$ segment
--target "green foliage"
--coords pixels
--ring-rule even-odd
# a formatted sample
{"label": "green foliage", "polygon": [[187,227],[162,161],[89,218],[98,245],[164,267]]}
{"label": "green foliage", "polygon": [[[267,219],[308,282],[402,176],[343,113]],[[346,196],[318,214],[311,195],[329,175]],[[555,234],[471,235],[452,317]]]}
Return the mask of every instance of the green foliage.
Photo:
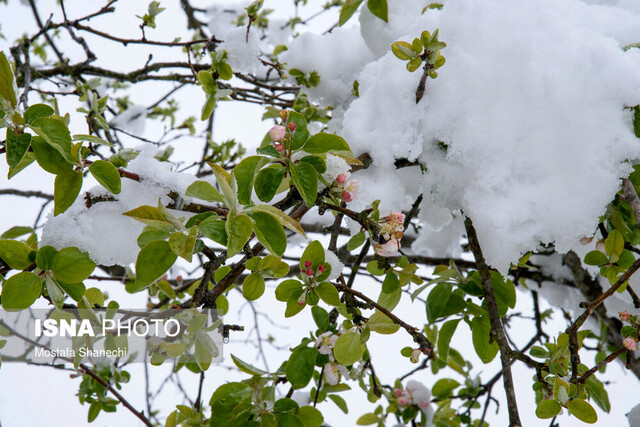
{"label": "green foliage", "polygon": [[8,279],[3,285],[1,296],[2,307],[6,310],[22,310],[30,307],[42,293],[42,280],[33,273],[25,271],[17,274]]}

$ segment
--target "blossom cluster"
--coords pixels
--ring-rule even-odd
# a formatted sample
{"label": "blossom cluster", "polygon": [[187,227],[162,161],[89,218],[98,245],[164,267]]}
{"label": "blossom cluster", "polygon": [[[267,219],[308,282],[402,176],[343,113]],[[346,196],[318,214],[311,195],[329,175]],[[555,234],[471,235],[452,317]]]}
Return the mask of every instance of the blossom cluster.
{"label": "blossom cluster", "polygon": [[346,378],[350,378],[350,373],[346,367],[336,362],[333,353],[333,348],[340,335],[345,332],[341,326],[341,331],[338,333],[334,333],[330,331],[325,332],[319,335],[316,339],[315,345],[318,349],[318,353],[328,356],[329,360],[324,367],[324,373],[326,382],[331,385],[337,385],[340,380],[341,375]]}
{"label": "blossom cluster", "polygon": [[[286,126],[278,125],[273,126],[269,131],[269,136],[273,141],[275,150],[279,153],[285,152],[285,143],[287,139],[287,129],[291,135],[295,132],[296,126],[294,122],[289,122]],[[285,109],[280,113],[280,117],[283,121],[284,124],[288,118],[288,113]]]}
{"label": "blossom cluster", "polygon": [[375,252],[380,256],[389,257],[396,255],[400,247],[400,241],[403,235],[405,215],[400,212],[392,212],[387,216],[382,218],[379,223],[380,227],[380,237],[384,239],[384,243],[376,242],[374,245]]}
{"label": "blossom cluster", "polygon": [[622,343],[623,347],[630,351],[636,350],[638,346],[637,342],[638,330],[640,326],[640,319],[636,316],[631,315],[628,311],[619,312],[620,321],[630,323],[632,327],[637,328],[633,336],[628,336],[624,338]]}
{"label": "blossom cluster", "polygon": [[353,201],[356,193],[358,189],[358,185],[357,181],[349,179],[350,174],[346,173],[341,173],[336,177],[334,189],[335,192],[340,199],[346,203]]}
{"label": "blossom cluster", "polygon": [[405,389],[399,388],[394,389],[394,394],[397,398],[398,405],[402,407],[416,406],[425,413],[429,412],[430,406],[431,392],[427,387],[415,380],[411,380],[407,382]]}

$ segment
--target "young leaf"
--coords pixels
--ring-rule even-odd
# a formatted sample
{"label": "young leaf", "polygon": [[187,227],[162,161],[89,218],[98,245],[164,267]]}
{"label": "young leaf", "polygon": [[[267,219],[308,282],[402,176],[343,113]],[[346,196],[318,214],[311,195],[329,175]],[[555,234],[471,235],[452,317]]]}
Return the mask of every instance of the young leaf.
{"label": "young leaf", "polygon": [[211,216],[202,221],[198,226],[198,230],[203,236],[212,240],[222,245],[226,246],[228,242],[228,238],[226,230],[226,222],[215,217]]}
{"label": "young leaf", "polygon": [[305,387],[311,379],[315,368],[315,364],[318,353],[317,349],[313,347],[302,347],[293,351],[288,361],[287,361],[285,370],[287,379],[293,389],[300,389]]}
{"label": "young leaf", "polygon": [[307,163],[299,163],[296,165],[291,165],[291,173],[292,179],[304,201],[309,207],[313,207],[317,198],[318,184],[318,175],[314,167]]}
{"label": "young leaf", "polygon": [[223,202],[224,198],[222,196],[214,186],[207,182],[202,180],[197,180],[190,184],[187,188],[185,194],[188,196],[203,200],[210,202]]}
{"label": "young leaf", "polygon": [[74,203],[82,187],[83,176],[81,171],[76,171],[71,170],[60,173],[56,177],[54,183],[54,216],[64,212]]}
{"label": "young leaf", "polygon": [[254,231],[258,240],[263,244],[268,251],[277,256],[282,256],[287,246],[287,237],[283,227],[277,219],[269,213],[257,211],[251,214],[251,218],[254,223]]}
{"label": "young leaf", "polygon": [[350,239],[347,244],[347,249],[348,251],[352,251],[359,247],[364,243],[366,239],[366,235],[364,231],[360,231],[350,238]]}
{"label": "young leaf", "polygon": [[256,173],[266,161],[265,157],[261,156],[250,156],[239,162],[232,172],[236,179],[237,187],[238,202],[243,205],[251,204],[251,197]]}
{"label": "young leaf", "polygon": [[256,273],[252,273],[247,276],[244,281],[242,287],[242,293],[245,298],[250,301],[256,300],[262,296],[265,290],[265,284],[264,280],[260,274]]}
{"label": "young leaf", "polygon": [[283,226],[305,237],[306,237],[304,231],[298,222],[283,212],[279,209],[273,206],[267,205],[257,205],[244,211],[248,213],[255,212],[265,212],[270,214],[276,218]]}
{"label": "young leaf", "polygon": [[93,176],[101,185],[114,194],[119,194],[121,190],[121,178],[118,169],[110,162],[102,160],[97,160],[89,166],[89,171]]}
{"label": "young leaf", "polygon": [[134,209],[123,213],[123,215],[133,218],[155,228],[166,231],[175,231],[175,226],[169,222],[158,208],[148,205],[144,205]]}
{"label": "young leaf", "polygon": [[264,202],[270,202],[275,195],[285,175],[285,169],[280,165],[276,165],[261,169],[256,176],[254,185],[256,194],[259,199]]}
{"label": "young leaf", "polygon": [[441,317],[448,303],[452,293],[452,285],[448,283],[439,283],[432,289],[427,298],[426,310],[428,322],[433,323],[440,317]]}
{"label": "young leaf", "polygon": [[2,286],[1,301],[2,307],[6,310],[22,310],[31,306],[41,294],[42,290],[42,280],[37,276],[30,272],[21,272],[6,280]]}
{"label": "young leaf", "polygon": [[304,151],[311,154],[319,154],[331,151],[342,151],[351,152],[350,148],[344,139],[338,135],[325,133],[321,132],[311,136],[303,147]]}
{"label": "young leaf", "polygon": [[556,400],[550,399],[545,399],[538,404],[535,412],[537,417],[541,419],[547,419],[552,418],[559,414],[562,408],[562,407]]}
{"label": "young leaf", "polygon": [[499,350],[498,344],[494,341],[490,343],[490,333],[491,327],[489,317],[474,317],[471,323],[472,335],[472,341],[477,354],[484,364],[489,363],[496,357]]}
{"label": "young leaf", "polygon": [[345,366],[349,366],[359,361],[362,357],[366,348],[366,347],[361,341],[360,334],[353,332],[347,332],[339,337],[334,346],[334,355],[337,362]]}
{"label": "young leaf", "polygon": [[333,306],[337,306],[341,305],[339,294],[337,290],[334,285],[329,282],[321,282],[315,289],[315,291],[322,300],[326,303]]}
{"label": "young leaf", "polygon": [[197,230],[194,226],[187,235],[182,232],[176,232],[172,234],[169,238],[169,244],[174,253],[179,256],[186,260],[187,262],[191,262],[197,234]]}
{"label": "young leaf", "polygon": [[231,188],[231,177],[228,172],[224,170],[221,166],[208,162],[208,164],[212,170],[222,191],[224,198],[228,207],[235,210],[237,207],[237,199],[235,191]]}
{"label": "young leaf", "polygon": [[297,150],[303,147],[303,146],[309,137],[309,133],[307,129],[307,122],[303,114],[293,111],[289,111],[289,123],[294,123],[296,127],[295,131],[293,134],[291,149],[293,150]]}
{"label": "young leaf", "polygon": [[24,119],[26,124],[30,124],[38,118],[51,116],[54,112],[54,109],[48,105],[44,104],[36,104],[29,106],[24,114]]}
{"label": "young leaf", "polygon": [[392,51],[396,57],[402,60],[409,60],[418,57],[413,49],[411,44],[403,41],[398,41],[391,44]]}
{"label": "young leaf", "polygon": [[87,253],[81,251],[75,247],[68,247],[56,252],[51,259],[50,265],[50,269],[58,280],[66,283],[73,284],[81,282],[87,278],[94,270],[96,265],[89,257]]}
{"label": "young leaf", "polygon": [[370,10],[373,15],[379,18],[385,22],[388,22],[388,9],[387,0],[368,0],[367,5],[368,9]]}
{"label": "young leaf", "polygon": [[247,215],[241,214],[236,215],[233,211],[230,211],[227,217],[226,225],[225,229],[228,237],[227,252],[227,257],[232,257],[240,251],[248,240],[252,233],[252,221]]}
{"label": "young leaf", "polygon": [[34,250],[25,243],[13,240],[0,240],[0,258],[11,268],[17,270],[23,270],[29,267],[33,263],[29,258],[29,254]]}
{"label": "young leaf", "polygon": [[275,296],[278,301],[286,302],[295,291],[302,291],[302,284],[299,280],[290,279],[284,281],[279,284],[275,291]]}
{"label": "young leaf", "polygon": [[62,121],[52,118],[43,117],[35,120],[30,127],[49,144],[58,151],[67,162],[74,164],[77,163],[71,154],[71,136],[68,128]]}
{"label": "young leaf", "polygon": [[22,226],[14,226],[7,230],[1,235],[0,234],[0,239],[13,239],[22,236],[26,234],[31,233],[34,231],[32,227]]}
{"label": "young leaf", "polygon": [[136,262],[136,283],[134,288],[136,291],[144,289],[158,279],[175,263],[177,256],[172,250],[168,242],[159,240],[148,243],[139,253]]}
{"label": "young leaf", "polygon": [[444,323],[438,335],[437,348],[438,352],[438,356],[442,361],[446,362],[448,359],[448,357],[450,342],[460,320],[461,319],[453,319],[455,320],[450,320]]}
{"label": "young leaf", "polygon": [[609,261],[606,255],[602,252],[598,250],[594,250],[589,252],[585,255],[584,260],[585,264],[599,266],[607,264]]}
{"label": "young leaf", "polygon": [[6,154],[8,166],[15,167],[20,163],[26,154],[31,142],[31,135],[26,133],[17,136],[11,129],[7,129],[6,134]]}
{"label": "young leaf", "polygon": [[586,423],[592,424],[596,422],[598,418],[595,410],[589,403],[582,399],[578,398],[574,398],[567,403],[567,407],[570,413],[580,420]]}
{"label": "young leaf", "polygon": [[72,169],[73,167],[54,147],[49,144],[40,136],[34,136],[31,140],[31,146],[35,155],[35,157],[39,165],[46,171],[56,175]]}
{"label": "young leaf", "polygon": [[11,69],[10,65],[4,53],[0,50],[0,97],[1,97],[8,101],[11,106],[15,108],[17,104],[17,100],[15,90],[15,85],[13,73]]}
{"label": "young leaf", "polygon": [[367,326],[369,327],[371,331],[376,332],[380,334],[392,334],[398,331],[399,325],[395,324],[389,317],[380,311],[376,310],[367,322]]}
{"label": "young leaf", "polygon": [[341,10],[339,17],[339,26],[344,25],[352,16],[361,4],[363,0],[346,0]]}

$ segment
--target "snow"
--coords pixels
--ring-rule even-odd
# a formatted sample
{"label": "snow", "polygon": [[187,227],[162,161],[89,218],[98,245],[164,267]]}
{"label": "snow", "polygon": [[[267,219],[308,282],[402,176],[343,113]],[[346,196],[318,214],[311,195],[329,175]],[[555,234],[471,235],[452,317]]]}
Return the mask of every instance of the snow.
{"label": "snow", "polygon": [[631,410],[627,415],[627,416],[629,423],[629,427],[640,427],[640,404],[639,404],[634,407]]}
{"label": "snow", "polygon": [[188,185],[194,180],[194,176],[172,172],[168,162],[160,162],[153,158],[153,150],[143,150],[140,155],[129,163],[127,170],[140,175],[141,182],[123,178],[121,194],[113,195],[99,185],[88,190],[92,197],[103,196],[114,197],[115,201],[97,202],[87,209],[84,198],[85,192],[81,192],[74,204],[65,212],[57,216],[50,216],[43,230],[41,245],[51,245],[59,249],[74,246],[88,253],[94,262],[101,265],[128,265],[135,262],[140,249],[137,244],[137,239],[145,224],[121,214],[143,205],[157,206],[159,198],[165,206],[173,201],[166,195],[172,190],[184,194]]}
{"label": "snow", "polygon": [[110,121],[110,125],[119,129],[122,129],[128,132],[137,135],[144,135],[146,118],[146,107],[142,105],[132,105],[123,112]]}
{"label": "snow", "polygon": [[[539,243],[553,242],[561,253],[573,248],[582,237],[591,235],[599,218],[619,187],[619,178],[631,172],[627,161],[637,158],[640,147],[632,131],[630,114],[624,107],[640,104],[640,50],[621,51],[620,46],[640,39],[640,17],[621,7],[586,4],[577,0],[550,1],[516,0],[508,3],[496,1],[449,0],[442,11],[430,10],[421,16],[420,1],[406,1],[401,8],[391,8],[388,26],[372,17],[364,7],[360,17],[360,31],[371,54],[379,58],[368,62],[361,48],[341,59],[333,35],[303,35],[294,42],[286,56],[290,66],[308,67],[312,57],[322,79],[317,92],[307,90],[318,101],[340,105],[349,102],[347,87],[355,76],[360,85],[360,97],[334,111],[335,122],[331,126],[349,142],[356,154],[368,151],[375,163],[369,172],[358,173],[362,204],[378,199],[389,209],[406,209],[419,192],[425,192],[435,205],[453,212],[460,211],[472,218],[489,263],[503,272],[526,251],[537,249]],[[431,30],[440,29],[440,39],[449,44],[442,52],[447,61],[436,80],[428,79],[424,99],[416,106],[414,96],[421,72],[407,73],[404,63],[390,53],[390,44],[397,40],[410,41],[426,29]],[[427,168],[421,187],[416,190],[394,170],[394,159],[420,160]],[[346,46],[359,46],[355,27],[339,32]],[[433,229],[442,226],[442,212],[436,212]],[[432,218],[422,215],[421,219],[429,225]],[[340,57],[339,68],[333,61]]]}
{"label": "snow", "polygon": [[256,73],[262,65],[258,58],[260,56],[259,39],[257,32],[254,30],[250,31],[247,40],[246,28],[242,27],[237,27],[228,31],[224,38],[224,42],[219,45],[217,49],[228,51],[228,62],[234,72],[249,73]]}

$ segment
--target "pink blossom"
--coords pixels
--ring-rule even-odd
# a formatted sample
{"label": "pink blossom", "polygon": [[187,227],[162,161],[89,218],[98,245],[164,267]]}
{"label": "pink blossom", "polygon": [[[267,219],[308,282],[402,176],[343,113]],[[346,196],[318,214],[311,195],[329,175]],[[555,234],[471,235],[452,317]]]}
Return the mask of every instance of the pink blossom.
{"label": "pink blossom", "polygon": [[626,311],[621,311],[623,312],[619,312],[619,314],[621,321],[628,321],[630,317],[630,314]]}
{"label": "pink blossom", "polygon": [[411,402],[409,398],[405,397],[399,397],[398,400],[398,404],[401,406],[407,406],[411,405]]}
{"label": "pink blossom", "polygon": [[332,353],[332,349],[336,342],[339,337],[338,334],[334,334],[331,332],[325,332],[317,337],[315,344],[319,349],[319,354],[329,355]]}
{"label": "pink blossom", "polygon": [[376,254],[385,257],[390,257],[394,256],[398,253],[399,247],[399,241],[393,238],[392,238],[384,244],[376,243],[375,242],[374,247]]}
{"label": "pink blossom", "polygon": [[297,304],[302,306],[303,305],[306,303],[306,291],[305,293],[301,293],[303,294],[298,298],[297,303]]}
{"label": "pink blossom", "polygon": [[313,270],[310,267],[306,272],[307,275],[309,276],[313,276],[314,274]]}
{"label": "pink blossom", "polygon": [[290,122],[288,126],[290,131],[293,132],[295,131],[296,127],[295,123],[294,122]]}
{"label": "pink blossom", "polygon": [[309,268],[310,268],[312,264],[311,261],[305,261],[304,266],[304,267],[308,269]]}
{"label": "pink blossom", "polygon": [[396,397],[401,397],[403,394],[403,390],[399,388],[395,388],[397,389],[394,389],[394,393]]}
{"label": "pink blossom", "polygon": [[320,265],[318,266],[318,270],[320,273],[324,273],[325,269],[324,265]]}
{"label": "pink blossom", "polygon": [[338,364],[334,362],[330,362],[325,365],[324,372],[327,383],[331,385],[337,385],[340,379],[340,375],[348,378],[349,374],[348,370],[342,365]]}
{"label": "pink blossom", "polygon": [[285,149],[283,145],[279,143],[276,143],[274,147],[277,152],[281,152]]}
{"label": "pink blossom", "polygon": [[337,176],[336,181],[341,184],[344,184],[347,180],[347,174],[343,173],[342,173]]}
{"label": "pink blossom", "polygon": [[628,337],[623,340],[623,345],[626,349],[630,351],[634,351],[637,347],[637,343],[636,343],[635,339],[631,338],[632,337]]}
{"label": "pink blossom", "polygon": [[269,134],[273,141],[279,142],[283,139],[286,134],[286,130],[285,127],[276,125],[277,126],[274,126],[270,129]]}
{"label": "pink blossom", "polygon": [[347,203],[352,201],[353,199],[351,193],[347,191],[343,191],[341,195],[342,200]]}

